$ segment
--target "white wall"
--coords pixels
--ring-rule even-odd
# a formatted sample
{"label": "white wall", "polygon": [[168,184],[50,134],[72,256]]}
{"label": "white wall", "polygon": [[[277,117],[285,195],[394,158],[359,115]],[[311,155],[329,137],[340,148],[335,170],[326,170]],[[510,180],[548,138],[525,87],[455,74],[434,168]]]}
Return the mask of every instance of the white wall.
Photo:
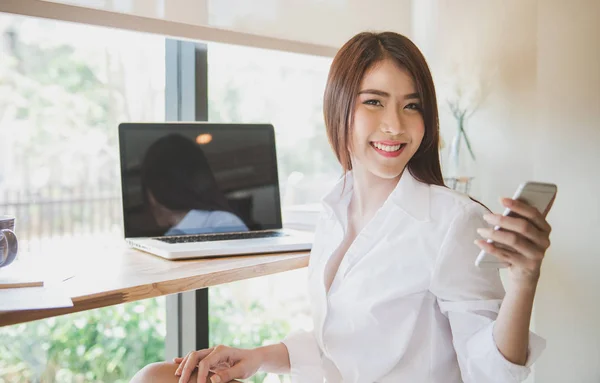
{"label": "white wall", "polygon": [[[441,155],[447,156],[448,147],[456,129],[456,122],[450,115],[446,101],[456,83],[471,89],[479,77],[484,82],[489,82],[489,96],[479,109],[467,123],[467,131],[473,143],[476,157],[476,176],[471,194],[494,210],[501,209],[498,198],[507,195],[511,196],[519,183],[533,178],[532,144],[536,121],[536,19],[537,7],[535,1],[527,0],[478,1],[472,0],[415,0],[413,27],[414,40],[424,52],[433,72],[440,108],[440,129],[447,146]],[[467,153],[463,144],[462,153]]]}
{"label": "white wall", "polygon": [[440,98],[442,133],[448,144],[455,126],[444,105],[450,79],[466,74],[466,79],[472,79],[487,69],[492,76],[492,92],[483,108],[468,124],[468,132],[473,141],[477,157],[476,180],[472,193],[494,210],[499,211],[498,196],[511,196],[518,183],[530,179],[558,183],[558,198],[548,220],[553,225],[552,246],[545,262],[534,309],[533,329],[548,340],[547,349],[535,365],[535,373],[527,382],[546,383],[600,383],[600,246],[594,244],[600,233],[600,0],[559,1],[555,0],[499,0],[491,1],[461,0],[415,0],[413,10],[413,37],[424,52],[432,68]]}
{"label": "white wall", "polygon": [[552,180],[559,185],[559,193],[549,219],[554,229],[551,250],[546,261],[536,303],[536,329],[548,339],[548,348],[536,367],[536,383],[596,383],[600,382],[600,247],[597,242],[600,236],[600,1],[592,0],[561,1],[555,0],[539,0],[538,5],[538,68],[537,73],[538,115],[534,172],[537,178]]}

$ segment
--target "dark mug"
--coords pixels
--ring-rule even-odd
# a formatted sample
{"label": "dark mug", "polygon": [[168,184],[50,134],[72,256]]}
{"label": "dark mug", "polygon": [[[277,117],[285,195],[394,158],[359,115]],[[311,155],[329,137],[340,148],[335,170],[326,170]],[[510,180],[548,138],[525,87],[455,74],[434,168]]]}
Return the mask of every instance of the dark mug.
{"label": "dark mug", "polygon": [[15,217],[12,216],[0,215],[0,267],[6,266],[12,263],[17,256],[18,246],[17,238],[14,232],[15,226]]}

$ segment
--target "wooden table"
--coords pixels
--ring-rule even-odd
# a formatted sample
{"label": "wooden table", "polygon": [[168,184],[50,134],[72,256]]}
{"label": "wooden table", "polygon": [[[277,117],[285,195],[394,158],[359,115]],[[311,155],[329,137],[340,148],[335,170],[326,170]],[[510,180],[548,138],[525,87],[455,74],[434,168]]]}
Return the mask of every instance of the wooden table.
{"label": "wooden table", "polygon": [[[113,250],[99,250],[81,249],[81,253],[55,257],[52,261],[54,265],[64,265],[73,269],[73,276],[56,286],[69,295],[75,306],[67,308],[0,312],[0,327],[92,309],[214,286],[220,284],[302,268],[308,265],[309,252],[297,252],[175,261],[171,261],[132,249],[123,247]],[[19,294],[16,288],[13,294]]]}

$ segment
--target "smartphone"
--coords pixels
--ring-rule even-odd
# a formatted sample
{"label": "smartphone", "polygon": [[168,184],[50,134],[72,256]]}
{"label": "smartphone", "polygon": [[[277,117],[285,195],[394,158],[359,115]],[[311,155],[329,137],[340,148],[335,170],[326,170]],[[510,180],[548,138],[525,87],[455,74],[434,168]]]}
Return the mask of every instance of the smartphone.
{"label": "smartphone", "polygon": [[[534,207],[545,216],[546,216],[551,207],[557,192],[557,187],[555,184],[534,182],[527,182],[520,184],[512,199],[523,201]],[[489,254],[482,250],[479,254],[475,262],[476,266],[483,268],[504,268],[509,266],[507,263],[500,260],[493,255]],[[507,208],[503,213],[504,216],[518,217],[520,216]],[[500,226],[496,226],[493,230],[500,230]],[[493,241],[488,239],[487,243],[493,243]],[[499,243],[497,247],[503,247]]]}

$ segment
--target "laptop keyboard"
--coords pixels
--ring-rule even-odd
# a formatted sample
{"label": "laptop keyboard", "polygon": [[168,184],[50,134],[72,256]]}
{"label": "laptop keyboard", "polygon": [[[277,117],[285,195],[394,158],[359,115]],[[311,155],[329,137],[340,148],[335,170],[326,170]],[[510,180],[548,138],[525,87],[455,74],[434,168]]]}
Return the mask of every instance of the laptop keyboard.
{"label": "laptop keyboard", "polygon": [[251,232],[229,233],[195,235],[191,235],[167,237],[158,237],[154,239],[173,244],[178,243],[192,243],[196,242],[219,241],[227,240],[250,239],[259,238],[282,237],[289,235],[279,231],[265,231],[263,232]]}

